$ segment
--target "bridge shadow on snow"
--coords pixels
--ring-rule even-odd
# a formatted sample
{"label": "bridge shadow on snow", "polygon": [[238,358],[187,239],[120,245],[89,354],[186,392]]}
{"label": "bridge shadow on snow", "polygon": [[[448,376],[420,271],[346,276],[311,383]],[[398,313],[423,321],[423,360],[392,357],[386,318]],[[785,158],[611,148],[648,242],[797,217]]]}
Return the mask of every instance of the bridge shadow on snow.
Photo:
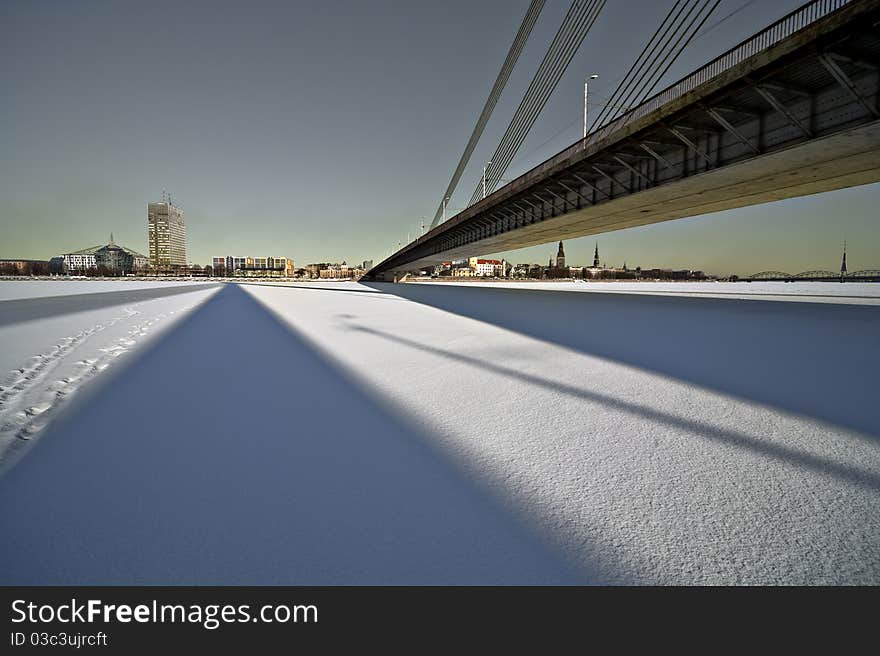
{"label": "bridge shadow on snow", "polygon": [[880,308],[872,306],[621,294],[466,287],[422,284],[366,283],[371,288],[589,354],[649,370],[715,390],[880,437],[880,414],[872,398],[880,366]]}
{"label": "bridge shadow on snow", "polygon": [[805,468],[874,490],[880,490],[880,477],[878,473],[854,466],[845,465],[753,437],[745,433],[722,429],[703,422],[682,417],[646,406],[619,399],[609,395],[537,376],[473,357],[437,348],[366,326],[351,325],[350,329],[388,340],[403,346],[446,358],[508,377],[518,383],[525,383],[641,417],[651,422],[687,432],[718,443],[746,449],[767,457]]}
{"label": "bridge shadow on snow", "polygon": [[241,289],[228,285],[132,362],[114,372],[61,415],[18,464],[0,480],[0,581],[4,584],[406,584],[579,583],[597,580],[597,574],[575,569],[510,510],[432,448],[426,436],[369,395]]}

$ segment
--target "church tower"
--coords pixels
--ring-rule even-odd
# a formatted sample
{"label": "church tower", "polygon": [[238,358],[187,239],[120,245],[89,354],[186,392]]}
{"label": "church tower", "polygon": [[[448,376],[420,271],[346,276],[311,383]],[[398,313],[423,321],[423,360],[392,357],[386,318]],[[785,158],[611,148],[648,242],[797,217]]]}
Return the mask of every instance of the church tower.
{"label": "church tower", "polygon": [[559,243],[556,261],[556,268],[561,269],[565,268],[565,256],[563,247],[563,243],[561,240]]}
{"label": "church tower", "polygon": [[847,273],[846,256],[846,242],[844,242],[842,261],[841,265],[840,274],[840,279],[842,283]]}
{"label": "church tower", "polygon": [[593,267],[595,268],[599,268],[600,266],[599,256],[598,249],[598,243],[596,243],[594,254]]}

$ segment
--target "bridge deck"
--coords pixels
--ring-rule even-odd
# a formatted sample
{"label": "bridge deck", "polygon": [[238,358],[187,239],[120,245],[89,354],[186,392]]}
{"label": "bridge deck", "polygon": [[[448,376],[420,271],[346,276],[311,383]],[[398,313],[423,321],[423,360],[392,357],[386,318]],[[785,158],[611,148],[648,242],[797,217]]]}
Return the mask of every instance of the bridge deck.
{"label": "bridge deck", "polygon": [[880,181],[880,113],[877,101],[880,84],[880,0],[814,0],[620,118],[542,164],[398,251],[373,269],[369,275],[391,279],[405,271],[459,257],[528,246]]}

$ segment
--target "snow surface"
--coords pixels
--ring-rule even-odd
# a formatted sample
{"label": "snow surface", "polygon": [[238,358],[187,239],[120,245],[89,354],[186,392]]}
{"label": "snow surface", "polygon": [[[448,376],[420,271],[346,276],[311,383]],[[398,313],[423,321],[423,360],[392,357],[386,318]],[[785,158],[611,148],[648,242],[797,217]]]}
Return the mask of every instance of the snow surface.
{"label": "snow surface", "polygon": [[89,280],[62,278],[48,280],[0,280],[0,301],[6,300],[55,296],[64,295],[161,288],[199,284],[213,284],[210,282],[204,282],[197,279],[191,280],[146,281],[142,280]]}
{"label": "snow surface", "polygon": [[[174,285],[170,287],[165,283],[134,284],[94,282],[17,281],[0,284],[8,300],[0,301],[0,452],[0,464],[12,457],[25,440],[35,437],[49,422],[64,402],[98,374],[109,368],[118,358],[138,349],[216,291],[218,286]],[[164,294],[174,290],[173,295],[147,300],[142,290],[154,289]],[[66,302],[74,295],[89,294],[75,299],[89,310],[77,311]],[[26,320],[35,313],[50,315],[39,320]],[[50,286],[54,292],[65,290],[68,294],[45,294]]]}
{"label": "snow surface", "polygon": [[375,284],[328,286],[329,292],[250,285],[247,289],[325,353],[338,360],[367,387],[405,411],[456,464],[488,484],[497,498],[511,500],[521,514],[600,582],[677,583],[880,583],[880,416],[873,398],[880,356],[880,314],[876,307],[615,295],[584,296],[522,289]]}
{"label": "snow surface", "polygon": [[880,422],[874,385],[880,359],[880,310],[867,299],[840,304],[819,294],[809,302],[637,294],[574,294],[557,291],[564,283],[528,288],[440,284],[227,284],[176,326],[65,409],[21,461],[0,480],[0,582],[130,584],[543,583],[880,583]]}
{"label": "snow surface", "polygon": [[761,300],[778,300],[812,302],[823,299],[829,302],[864,304],[880,304],[880,284],[851,282],[846,283],[832,282],[724,282],[644,282],[567,280],[563,281],[538,281],[451,280],[439,282],[413,281],[418,284],[435,284],[526,289],[545,291],[571,291],[601,293],[619,293],[688,296],[728,297]]}
{"label": "snow surface", "polygon": [[236,285],[227,285],[123,370],[102,376],[102,389],[70,409],[0,481],[0,581],[7,583],[230,584],[359,583],[560,583],[581,580],[565,561],[423,441],[410,422],[374,400]]}

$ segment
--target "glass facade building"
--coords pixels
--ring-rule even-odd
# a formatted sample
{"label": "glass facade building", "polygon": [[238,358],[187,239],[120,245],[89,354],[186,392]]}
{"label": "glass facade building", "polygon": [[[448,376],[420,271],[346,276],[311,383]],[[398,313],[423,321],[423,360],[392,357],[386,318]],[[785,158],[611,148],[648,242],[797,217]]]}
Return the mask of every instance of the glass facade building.
{"label": "glass facade building", "polygon": [[148,224],[149,258],[152,266],[158,268],[178,266],[186,266],[187,262],[186,245],[186,231],[183,211],[169,202],[148,203]]}

